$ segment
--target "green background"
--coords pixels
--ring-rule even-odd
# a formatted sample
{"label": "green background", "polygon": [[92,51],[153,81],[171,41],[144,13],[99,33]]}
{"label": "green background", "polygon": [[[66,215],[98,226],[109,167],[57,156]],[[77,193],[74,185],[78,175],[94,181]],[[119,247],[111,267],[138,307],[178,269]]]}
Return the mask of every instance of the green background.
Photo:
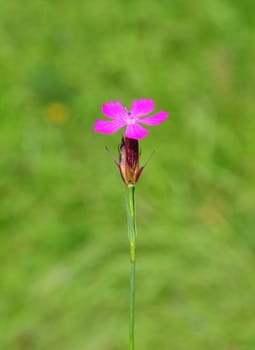
{"label": "green background", "polygon": [[136,322],[136,341],[138,350],[254,350],[255,344],[255,215],[254,138],[255,45],[254,2],[249,0],[181,1],[123,0],[95,1],[1,0],[0,21],[0,202],[0,348],[4,350],[82,350],[128,350],[129,268],[128,245],[124,199],[125,189],[117,170],[104,148],[105,144],[116,154],[122,132],[111,135],[95,134],[92,129],[95,120],[102,117],[101,106],[104,102],[120,100],[128,108],[134,99],[151,98],[155,100],[157,110],[170,111],[170,117],[164,124],[151,128],[151,134],[141,142],[143,163],[155,148],[156,153],[146,168],[137,187],[138,247]]}

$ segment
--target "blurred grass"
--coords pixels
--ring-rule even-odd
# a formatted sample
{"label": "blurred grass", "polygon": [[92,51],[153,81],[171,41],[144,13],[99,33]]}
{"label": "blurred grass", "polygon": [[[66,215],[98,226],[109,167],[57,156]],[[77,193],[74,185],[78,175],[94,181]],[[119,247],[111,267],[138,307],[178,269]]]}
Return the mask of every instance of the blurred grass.
{"label": "blurred grass", "polygon": [[154,148],[157,154],[148,165],[137,188],[138,222],[139,235],[138,250],[136,336],[138,349],[253,350],[255,345],[255,289],[254,270],[255,237],[254,122],[255,56],[254,3],[248,0],[203,2],[198,0],[190,4],[184,1],[125,1],[90,2],[28,1],[1,2],[0,23],[0,123],[1,127],[0,182],[1,200],[0,223],[0,348],[8,350],[29,349],[94,350],[101,349],[110,350],[127,349],[129,280],[128,249],[122,184],[116,169],[104,150],[104,144],[116,151],[121,134],[106,136],[94,134],[91,129],[95,119],[101,116],[101,103],[118,99],[128,106],[135,99],[146,97],[156,100],[156,108],[171,112],[171,118],[164,124],[154,128],[152,134],[141,142],[144,160]]}

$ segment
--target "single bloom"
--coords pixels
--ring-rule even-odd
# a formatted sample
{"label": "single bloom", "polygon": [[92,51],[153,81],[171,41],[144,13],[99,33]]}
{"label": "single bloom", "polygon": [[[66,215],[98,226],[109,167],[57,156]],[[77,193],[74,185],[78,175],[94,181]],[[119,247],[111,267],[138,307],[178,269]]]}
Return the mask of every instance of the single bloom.
{"label": "single bloom", "polygon": [[148,117],[144,117],[152,112],[154,108],[154,101],[149,99],[141,99],[139,100],[134,100],[129,111],[118,101],[116,102],[110,102],[102,105],[102,113],[112,120],[96,120],[94,127],[94,131],[105,134],[111,134],[117,131],[123,127],[126,127],[124,135],[127,138],[138,140],[146,136],[150,132],[139,124],[143,124],[153,126],[162,123],[168,116],[168,112],[160,111],[153,115]]}

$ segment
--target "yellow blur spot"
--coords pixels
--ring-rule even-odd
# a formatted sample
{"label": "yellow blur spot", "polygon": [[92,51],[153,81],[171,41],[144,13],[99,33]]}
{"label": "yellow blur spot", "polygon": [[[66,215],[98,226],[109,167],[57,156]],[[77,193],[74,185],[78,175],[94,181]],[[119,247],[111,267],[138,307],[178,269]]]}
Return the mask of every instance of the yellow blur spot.
{"label": "yellow blur spot", "polygon": [[47,121],[53,124],[58,125],[64,124],[68,119],[69,115],[69,111],[67,107],[64,105],[60,103],[52,103],[48,105],[45,110],[45,117]]}

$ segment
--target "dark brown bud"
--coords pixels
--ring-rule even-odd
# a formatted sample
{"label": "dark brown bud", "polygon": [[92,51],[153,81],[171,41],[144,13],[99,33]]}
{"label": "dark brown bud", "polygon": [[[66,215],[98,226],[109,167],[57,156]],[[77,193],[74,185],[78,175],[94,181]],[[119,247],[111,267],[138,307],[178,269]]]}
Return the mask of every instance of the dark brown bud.
{"label": "dark brown bud", "polygon": [[140,158],[139,145],[138,140],[132,139],[126,137],[122,137],[121,144],[119,148],[119,162],[118,166],[123,180],[127,185],[135,185],[139,179],[140,176],[144,168],[144,167],[139,168],[139,156]]}

